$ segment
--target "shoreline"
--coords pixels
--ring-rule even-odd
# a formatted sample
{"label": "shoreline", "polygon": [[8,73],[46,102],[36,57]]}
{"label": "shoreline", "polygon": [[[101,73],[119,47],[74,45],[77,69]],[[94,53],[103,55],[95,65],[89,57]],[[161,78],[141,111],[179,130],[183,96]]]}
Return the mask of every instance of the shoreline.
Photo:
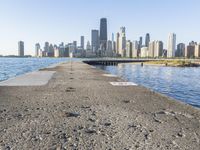
{"label": "shoreline", "polygon": [[37,72],[44,69],[49,68],[53,68],[63,63],[66,63],[68,61],[62,61],[64,62],[54,63],[56,64],[51,64],[48,66],[36,69],[37,70],[33,70],[26,72],[25,72],[22,74],[17,75],[4,80],[0,80],[0,86],[2,82],[7,82],[9,80],[15,80],[15,78],[28,75],[31,73]]}

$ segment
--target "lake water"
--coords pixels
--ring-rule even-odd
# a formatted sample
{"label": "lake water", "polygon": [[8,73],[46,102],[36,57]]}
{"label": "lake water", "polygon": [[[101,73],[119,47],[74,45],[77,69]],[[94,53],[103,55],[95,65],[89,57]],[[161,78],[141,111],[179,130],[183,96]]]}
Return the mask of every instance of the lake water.
{"label": "lake water", "polygon": [[0,58],[0,81],[6,80],[13,77],[24,74],[28,72],[30,72],[38,70],[42,68],[44,68],[51,65],[61,62],[69,61],[69,58]]}
{"label": "lake water", "polygon": [[154,66],[146,65],[142,67],[141,65],[131,64],[120,64],[117,66],[97,66],[97,67],[107,71],[108,72],[123,78],[124,79],[138,84],[171,97],[181,101],[200,108],[200,68],[190,67],[186,68],[178,67],[168,67]]}

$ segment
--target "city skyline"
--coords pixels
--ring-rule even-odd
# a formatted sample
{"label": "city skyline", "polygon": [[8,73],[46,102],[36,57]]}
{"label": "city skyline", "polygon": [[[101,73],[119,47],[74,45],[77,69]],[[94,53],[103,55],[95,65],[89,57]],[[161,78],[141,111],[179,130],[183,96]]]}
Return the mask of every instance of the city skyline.
{"label": "city skyline", "polygon": [[[0,9],[0,16],[2,19],[0,26],[0,54],[6,55],[13,54],[17,55],[17,42],[21,40],[25,42],[25,55],[29,54],[34,55],[35,51],[35,44],[39,43],[43,45],[46,41],[58,44],[62,42],[69,43],[75,40],[79,43],[81,35],[85,36],[85,46],[88,40],[91,42],[91,29],[99,29],[100,18],[107,18],[108,22],[108,40],[112,40],[112,33],[116,34],[122,26],[126,27],[126,32],[127,40],[136,41],[141,35],[143,38],[143,45],[144,43],[146,33],[150,33],[152,42],[154,40],[159,40],[164,42],[164,48],[167,48],[168,33],[175,33],[177,36],[177,43],[185,43],[186,45],[193,40],[200,43],[200,31],[198,31],[198,23],[191,23],[191,20],[197,20],[199,12],[198,7],[200,2],[196,0],[189,1],[180,1],[178,0],[175,2],[171,0],[161,2],[157,0],[149,2],[143,0],[134,2],[127,0],[126,3],[119,1],[110,1],[108,2],[104,0],[91,2],[87,0],[84,3],[79,0],[72,1],[68,0],[60,0],[56,2],[46,0],[42,1],[37,0],[29,2],[21,0],[17,3],[13,3],[13,1],[9,0],[5,2],[1,2]],[[70,5],[68,4],[76,6],[74,8],[68,7]],[[186,10],[190,9],[186,14]],[[87,10],[88,7],[92,9]],[[177,9],[181,9],[178,12]],[[137,5],[137,7],[132,7]],[[157,8],[155,12],[155,7]]]}

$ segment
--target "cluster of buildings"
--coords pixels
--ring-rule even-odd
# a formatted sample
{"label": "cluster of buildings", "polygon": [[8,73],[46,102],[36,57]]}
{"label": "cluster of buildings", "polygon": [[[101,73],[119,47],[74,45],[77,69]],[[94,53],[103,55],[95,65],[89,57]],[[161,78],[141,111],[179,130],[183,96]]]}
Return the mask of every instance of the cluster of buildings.
{"label": "cluster of buildings", "polygon": [[[132,41],[127,39],[126,34],[126,27],[121,27],[119,32],[116,35],[112,34],[112,39],[110,40],[108,39],[107,28],[107,18],[100,18],[100,29],[95,29],[91,30],[91,41],[92,42],[88,41],[85,48],[85,40],[84,36],[80,36],[80,46],[77,45],[77,41],[74,41],[71,43],[66,44],[62,43],[58,45],[54,45],[49,43],[50,42],[45,42],[43,50],[38,42],[35,46],[35,57],[69,57],[71,53],[75,57],[112,57],[135,58],[160,58],[164,57],[169,58],[179,57],[192,58],[200,58],[200,44],[193,41],[188,44],[190,45],[185,45],[184,43],[180,43],[176,45],[176,34],[172,33],[169,34],[167,44],[167,49],[164,49],[164,42],[157,40],[151,41],[149,32],[145,36],[144,41],[143,42],[143,37],[139,37],[139,40]],[[24,56],[24,44],[21,40],[19,43],[19,56]]]}

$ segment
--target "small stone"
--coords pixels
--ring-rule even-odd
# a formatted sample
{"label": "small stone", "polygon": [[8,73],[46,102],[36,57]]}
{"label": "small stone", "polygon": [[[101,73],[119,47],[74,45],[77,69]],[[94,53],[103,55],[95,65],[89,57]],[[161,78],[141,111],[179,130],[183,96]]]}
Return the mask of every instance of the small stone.
{"label": "small stone", "polygon": [[177,135],[180,137],[183,137],[185,135],[181,132],[180,131]]}
{"label": "small stone", "polygon": [[112,124],[108,122],[103,125],[107,126],[110,126]]}
{"label": "small stone", "polygon": [[89,128],[84,132],[91,134],[97,133],[95,129]]}
{"label": "small stone", "polygon": [[89,118],[88,120],[92,122],[93,122],[97,121],[93,118]]}
{"label": "small stone", "polygon": [[125,100],[122,102],[126,103],[130,103],[130,100]]}
{"label": "small stone", "polygon": [[80,113],[74,112],[67,112],[66,115],[68,117],[76,117],[80,116]]}

